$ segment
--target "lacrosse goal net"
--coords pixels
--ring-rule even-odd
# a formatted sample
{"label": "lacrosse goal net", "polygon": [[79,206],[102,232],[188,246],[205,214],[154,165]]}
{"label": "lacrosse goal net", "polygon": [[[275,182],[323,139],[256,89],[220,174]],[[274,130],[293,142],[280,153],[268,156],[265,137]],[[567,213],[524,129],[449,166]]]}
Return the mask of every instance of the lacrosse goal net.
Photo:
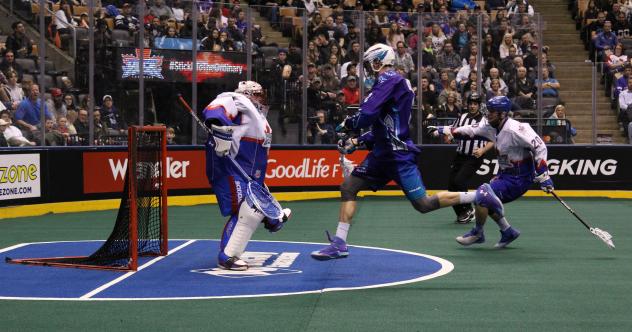
{"label": "lacrosse goal net", "polygon": [[115,225],[110,235],[103,245],[92,254],[88,256],[11,259],[7,257],[7,262],[12,263],[38,265],[128,271],[138,269],[138,256],[163,256],[167,254],[168,250],[166,167],[166,132],[165,127],[143,126],[129,127],[128,138],[128,159],[123,191]]}

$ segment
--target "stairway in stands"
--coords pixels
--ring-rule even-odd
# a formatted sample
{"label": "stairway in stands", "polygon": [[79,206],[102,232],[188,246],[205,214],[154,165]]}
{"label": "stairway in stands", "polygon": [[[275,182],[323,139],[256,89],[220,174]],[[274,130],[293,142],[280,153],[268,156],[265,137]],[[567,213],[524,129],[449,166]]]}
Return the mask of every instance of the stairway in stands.
{"label": "stairway in stands", "polygon": [[[282,36],[282,33],[271,26],[269,20],[265,16],[261,16],[259,9],[259,7],[252,7],[252,16],[255,24],[260,26],[262,31],[262,35],[266,37],[266,41],[268,44],[277,43],[278,47],[287,49],[289,46],[290,39]],[[246,7],[248,2],[244,0],[241,0],[242,5]]]}
{"label": "stairway in stands", "polygon": [[[579,32],[575,27],[575,23],[567,6],[568,0],[531,0],[536,12],[540,14],[544,23],[543,44],[549,46],[549,60],[556,66],[555,76],[561,84],[560,97],[567,105],[567,116],[578,132],[575,138],[575,143],[592,143],[592,64],[584,62],[588,57],[588,53],[584,48]],[[615,113],[610,109],[610,99],[604,95],[604,86],[598,82],[596,90],[597,126],[597,134],[612,135],[612,143],[627,143],[619,131]]]}

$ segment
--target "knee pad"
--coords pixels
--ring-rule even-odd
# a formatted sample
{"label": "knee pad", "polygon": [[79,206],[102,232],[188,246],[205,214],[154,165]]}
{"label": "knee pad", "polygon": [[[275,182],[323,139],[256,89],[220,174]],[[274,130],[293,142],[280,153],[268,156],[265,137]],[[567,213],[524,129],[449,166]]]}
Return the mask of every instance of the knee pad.
{"label": "knee pad", "polygon": [[435,210],[440,208],[439,198],[435,195],[431,196],[425,196],[417,199],[413,201],[411,201],[412,204],[416,210],[422,213],[427,213]]}
{"label": "knee pad", "polygon": [[489,210],[489,214],[496,218],[500,218],[504,216],[504,208],[502,202],[495,193],[489,184],[485,183],[477,188],[476,193],[475,200],[475,204],[488,209]]}
{"label": "knee pad", "polygon": [[239,213],[233,227],[232,233],[224,232],[228,237],[225,247],[223,248],[223,252],[230,257],[240,257],[243,253],[250,239],[260,223],[264,219],[264,215],[257,211],[252,207],[247,204],[244,199],[241,204],[239,209]]}

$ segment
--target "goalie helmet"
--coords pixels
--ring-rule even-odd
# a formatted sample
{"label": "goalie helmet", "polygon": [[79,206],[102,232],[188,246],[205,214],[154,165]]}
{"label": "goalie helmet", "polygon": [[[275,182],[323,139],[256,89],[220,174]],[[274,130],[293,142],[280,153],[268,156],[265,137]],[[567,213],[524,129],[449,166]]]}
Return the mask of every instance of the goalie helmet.
{"label": "goalie helmet", "polygon": [[253,95],[262,94],[263,90],[262,86],[258,83],[254,81],[241,81],[238,83],[238,87],[235,91],[235,92],[247,95]]}
{"label": "goalie helmet", "polygon": [[237,88],[234,92],[242,94],[248,97],[259,110],[262,114],[267,115],[266,96],[265,91],[260,84],[254,81],[240,81]]}
{"label": "goalie helmet", "polygon": [[363,59],[365,66],[370,68],[373,72],[379,72],[384,66],[389,65],[391,66],[395,64],[395,52],[390,46],[383,44],[379,43],[372,46],[365,51]]}

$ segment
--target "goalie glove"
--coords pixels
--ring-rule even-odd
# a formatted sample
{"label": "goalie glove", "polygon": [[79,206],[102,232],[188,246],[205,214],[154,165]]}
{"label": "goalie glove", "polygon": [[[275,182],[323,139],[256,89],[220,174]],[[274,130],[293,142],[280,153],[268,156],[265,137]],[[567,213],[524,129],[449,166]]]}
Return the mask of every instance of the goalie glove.
{"label": "goalie glove", "polygon": [[227,156],[229,152],[232,144],[232,136],[233,128],[229,126],[223,126],[211,125],[211,131],[214,142],[214,146],[215,152],[218,156],[222,157]]}
{"label": "goalie glove", "polygon": [[356,138],[352,138],[351,137],[347,138],[343,138],[338,141],[338,151],[342,154],[344,155],[353,153],[357,148],[358,146],[358,142]]}
{"label": "goalie glove", "polygon": [[550,193],[554,191],[554,185],[547,171],[540,174],[535,177],[535,182],[539,184],[542,190],[546,193]]}

